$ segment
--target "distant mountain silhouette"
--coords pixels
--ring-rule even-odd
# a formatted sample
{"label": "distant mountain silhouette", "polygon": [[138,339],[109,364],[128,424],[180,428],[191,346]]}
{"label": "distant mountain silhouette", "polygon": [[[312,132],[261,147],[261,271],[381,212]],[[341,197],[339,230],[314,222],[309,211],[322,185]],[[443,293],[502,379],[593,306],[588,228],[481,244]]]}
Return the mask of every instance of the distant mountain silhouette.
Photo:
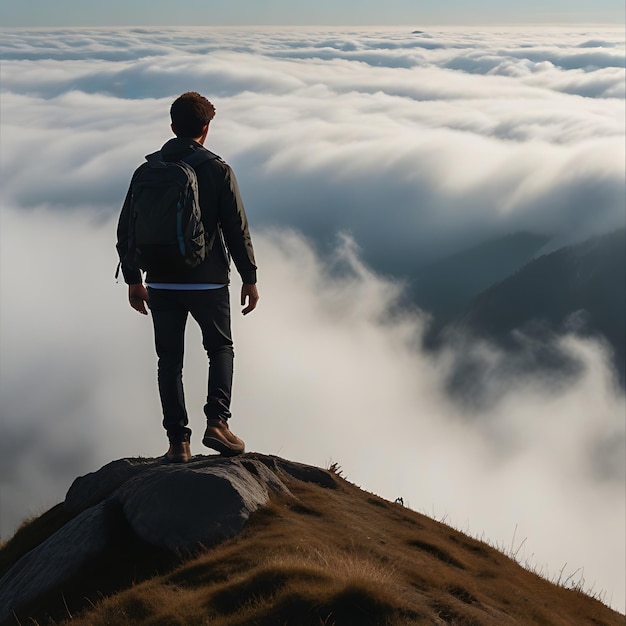
{"label": "distant mountain silhouette", "polygon": [[492,285],[503,280],[528,263],[548,241],[549,237],[543,235],[522,231],[487,241],[478,245],[445,258],[424,268],[413,277],[411,291],[412,300],[421,308],[433,315],[437,327],[441,327],[463,313],[474,297]]}
{"label": "distant mountain silhouette", "polygon": [[449,328],[468,330],[477,336],[493,340],[509,348],[519,347],[514,331],[521,330],[538,339],[547,338],[553,333],[572,330],[583,336],[596,336],[604,338],[612,348],[614,361],[620,380],[624,385],[624,362],[626,355],[626,230],[622,228],[612,233],[590,239],[578,244],[565,247],[535,259],[511,276],[480,293]]}

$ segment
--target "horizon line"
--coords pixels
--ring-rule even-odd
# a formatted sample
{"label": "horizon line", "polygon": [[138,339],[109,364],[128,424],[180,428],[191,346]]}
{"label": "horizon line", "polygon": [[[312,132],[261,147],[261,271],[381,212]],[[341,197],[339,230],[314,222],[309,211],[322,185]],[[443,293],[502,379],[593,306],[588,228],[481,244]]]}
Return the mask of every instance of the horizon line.
{"label": "horizon line", "polygon": [[45,29],[66,28],[70,29],[89,28],[108,29],[113,28],[122,29],[145,28],[176,29],[185,28],[198,30],[207,28],[224,29],[228,28],[255,29],[265,28],[272,29],[289,29],[326,28],[330,29],[361,28],[373,29],[374,28],[410,29],[427,28],[492,28],[513,27],[517,28],[532,27],[561,27],[584,26],[609,27],[623,29],[623,24],[607,21],[556,21],[552,22],[542,21],[530,21],[528,22],[500,22],[426,23],[412,27],[405,24],[268,24],[144,24],[82,24],[30,25],[20,24],[0,26],[0,31],[19,29]]}

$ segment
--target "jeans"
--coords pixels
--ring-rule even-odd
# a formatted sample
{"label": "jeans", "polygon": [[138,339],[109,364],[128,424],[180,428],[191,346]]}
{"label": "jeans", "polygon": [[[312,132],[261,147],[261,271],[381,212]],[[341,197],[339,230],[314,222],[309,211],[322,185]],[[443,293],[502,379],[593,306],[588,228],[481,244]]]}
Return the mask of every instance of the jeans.
{"label": "jeans", "polygon": [[225,286],[218,289],[180,291],[148,288],[150,309],[154,326],[155,346],[158,359],[158,386],[163,413],[163,425],[171,441],[180,441],[188,438],[191,433],[188,424],[182,377],[185,331],[188,314],[192,316],[199,325],[202,333],[203,342],[209,361],[207,397],[204,412],[206,417],[229,419],[232,387],[234,354],[231,332],[229,289]]}

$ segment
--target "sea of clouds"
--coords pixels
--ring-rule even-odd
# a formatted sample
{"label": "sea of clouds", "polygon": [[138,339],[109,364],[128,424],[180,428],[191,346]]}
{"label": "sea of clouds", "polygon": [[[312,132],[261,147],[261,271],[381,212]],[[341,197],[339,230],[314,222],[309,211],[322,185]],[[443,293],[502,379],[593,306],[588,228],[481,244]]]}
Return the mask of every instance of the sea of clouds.
{"label": "sea of clouds", "polygon": [[[517,555],[550,577],[561,571],[623,611],[625,599],[625,404],[602,344],[567,334],[557,341],[585,365],[582,376],[561,385],[543,375],[500,376],[511,367],[509,356],[486,344],[464,345],[489,372],[491,401],[480,411],[446,395],[446,381],[458,354],[453,346],[433,356],[418,347],[430,320],[424,312],[399,307],[406,278],[426,264],[490,238],[524,229],[550,235],[553,248],[625,225],[624,33],[621,27],[571,27],[567,29],[434,29],[421,33],[397,29],[241,29],[7,30],[0,32],[1,92],[0,340],[1,344],[0,533],[6,539],[24,517],[59,502],[73,479],[121,456],[154,456],[164,453],[150,321],[128,309],[123,285],[114,283],[116,220],[133,168],[169,138],[168,108],[182,91],[199,90],[218,108],[206,145],[235,167],[251,223],[259,266],[260,309],[244,319],[238,313],[238,277],[233,283],[236,372],[233,429],[255,450],[322,466],[338,462],[350,480],[391,500],[401,495],[406,504],[505,547],[521,548]],[[206,365],[196,328],[189,326],[185,378],[195,453],[199,453]]]}

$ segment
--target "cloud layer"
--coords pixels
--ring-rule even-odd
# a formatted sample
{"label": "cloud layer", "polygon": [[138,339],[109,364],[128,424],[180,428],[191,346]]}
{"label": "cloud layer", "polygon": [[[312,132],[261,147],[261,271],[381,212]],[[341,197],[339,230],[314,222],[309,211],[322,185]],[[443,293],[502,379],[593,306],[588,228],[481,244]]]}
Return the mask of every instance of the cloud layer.
{"label": "cloud layer", "polygon": [[[319,242],[327,242],[339,230],[350,231],[375,267],[400,275],[463,247],[513,230],[530,229],[556,236],[561,244],[604,231],[624,223],[624,43],[621,31],[512,31],[407,33],[398,31],[332,32],[145,31],[134,29],[114,35],[96,30],[53,32],[35,48],[28,32],[3,33],[5,53],[20,58],[3,62],[3,158],[7,182],[4,196],[19,206],[91,206],[115,212],[130,173],[143,154],[166,139],[167,110],[174,95],[194,87],[213,97],[219,111],[210,136],[211,147],[235,165],[256,224],[285,224],[305,231]],[[42,184],[33,187],[27,166],[36,141]],[[31,60],[33,52],[50,58]]]}
{"label": "cloud layer", "polygon": [[[493,375],[495,406],[479,415],[450,400],[445,394],[445,378],[456,356],[451,352],[434,359],[416,349],[426,321],[419,312],[398,317],[393,311],[399,288],[364,266],[350,239],[340,243],[326,263],[321,261],[302,237],[289,231],[257,232],[257,250],[264,267],[261,308],[248,318],[234,314],[237,359],[233,427],[248,443],[249,449],[323,466],[336,460],[350,480],[391,500],[402,495],[406,504],[508,548],[515,532],[518,542],[526,538],[524,557],[533,566],[552,576],[567,562],[570,573],[584,567],[584,587],[606,592],[606,599],[620,607],[624,556],[624,444],[623,397],[614,390],[601,346],[571,337],[563,338],[564,347],[581,358],[587,369],[576,385],[559,389],[529,375],[514,389],[498,387],[506,383]],[[18,255],[25,238],[35,244],[39,254],[3,280],[2,370],[3,436],[0,444],[3,532],[7,532],[27,513],[36,513],[62,499],[73,478],[122,456],[159,456],[166,446],[160,423],[150,322],[127,308],[124,286],[110,280],[116,259],[109,243],[115,223],[98,224],[86,215],[8,210],[3,219],[2,265]],[[195,454],[199,452],[206,365],[197,328],[189,328],[185,375]],[[507,356],[486,345],[474,347],[495,371],[506,363]],[[72,244],[73,257],[57,253]]]}
{"label": "cloud layer", "polygon": [[[466,346],[491,374],[489,408],[478,413],[446,396],[445,380],[459,354],[452,348],[433,358],[417,348],[429,319],[421,312],[397,313],[403,278],[429,262],[490,237],[523,229],[549,234],[555,247],[624,224],[624,34],[619,28],[462,31],[450,29],[416,34],[395,30],[211,31],[203,29],[10,31],[0,33],[3,64],[0,156],[3,175],[0,259],[2,437],[0,441],[0,534],[7,536],[24,515],[61,500],[72,478],[122,456],[163,453],[150,323],[127,309],[123,286],[113,284],[115,220],[134,166],[169,137],[167,113],[172,98],[189,88],[204,92],[218,107],[208,145],[235,167],[248,209],[260,265],[261,308],[250,317],[235,319],[237,366],[233,425],[253,449],[320,465],[340,462],[349,479],[390,499],[401,495],[407,504],[503,545],[526,538],[527,559],[548,574],[584,566],[584,586],[606,591],[606,600],[624,609],[624,396],[614,388],[603,347],[568,335],[558,340],[586,366],[574,385],[527,375],[511,387],[510,357],[485,344]],[[190,328],[185,377],[195,433],[199,432],[205,369],[196,329]]]}

